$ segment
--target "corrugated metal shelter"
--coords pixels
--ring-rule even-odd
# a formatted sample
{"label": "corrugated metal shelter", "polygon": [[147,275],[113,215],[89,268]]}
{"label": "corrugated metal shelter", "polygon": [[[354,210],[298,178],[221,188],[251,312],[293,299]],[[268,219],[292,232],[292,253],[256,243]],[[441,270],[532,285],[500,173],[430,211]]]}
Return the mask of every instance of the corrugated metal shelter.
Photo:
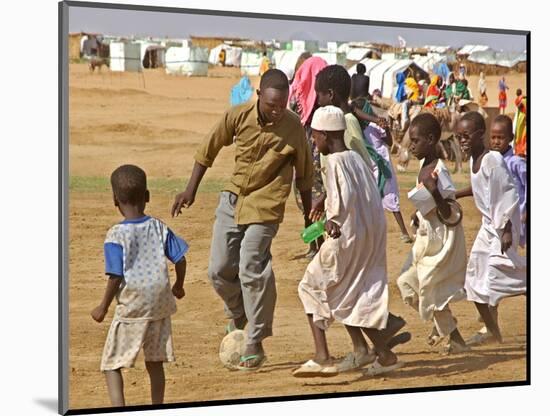
{"label": "corrugated metal shelter", "polygon": [[207,48],[197,47],[189,47],[184,46],[180,47],[171,47],[166,50],[166,73],[171,74],[193,76],[207,76],[208,70],[208,59],[209,53]]}
{"label": "corrugated metal shelter", "polygon": [[140,43],[134,42],[110,42],[110,67],[111,71],[122,72],[126,71],[133,72],[141,72],[143,69],[141,52],[142,46]]}

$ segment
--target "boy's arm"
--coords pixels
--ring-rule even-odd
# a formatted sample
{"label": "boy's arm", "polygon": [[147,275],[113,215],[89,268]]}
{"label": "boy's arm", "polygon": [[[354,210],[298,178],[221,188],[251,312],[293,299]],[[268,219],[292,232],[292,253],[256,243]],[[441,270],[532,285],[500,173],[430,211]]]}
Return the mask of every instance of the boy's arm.
{"label": "boy's arm", "polygon": [[457,199],[469,196],[473,196],[473,194],[472,187],[470,186],[468,187],[467,187],[457,191],[455,195],[456,199]]}
{"label": "boy's arm", "polygon": [[449,204],[443,197],[440,192],[437,185],[437,176],[436,172],[431,172],[431,174],[427,175],[423,178],[422,177],[422,182],[426,188],[432,195],[435,201],[439,212],[445,219],[450,217],[451,213],[451,209]]}
{"label": "boy's arm", "polygon": [[181,213],[181,207],[189,208],[194,202],[197,190],[208,167],[203,165],[199,162],[195,161],[191,177],[184,192],[180,193],[176,195],[174,203],[172,207],[171,212],[172,217],[177,216]]}
{"label": "boy's arm", "polygon": [[206,137],[194,156],[195,162],[191,177],[184,192],[178,194],[175,199],[171,212],[172,217],[179,215],[182,207],[189,208],[194,202],[195,196],[201,181],[207,169],[212,166],[214,161],[222,147],[232,145],[235,134],[236,113],[231,109],[225,113],[223,117],[213,128]]}
{"label": "boy's arm", "polygon": [[172,288],[172,293],[177,299],[181,299],[185,296],[184,283],[186,272],[186,260],[184,256],[180,261],[175,264],[176,276],[176,280]]}
{"label": "boy's arm", "polygon": [[104,318],[108,311],[109,307],[117,292],[119,288],[122,281],[122,277],[114,275],[110,275],[108,280],[107,285],[102,302],[97,307],[92,310],[91,315],[94,320],[100,323],[104,320]]}

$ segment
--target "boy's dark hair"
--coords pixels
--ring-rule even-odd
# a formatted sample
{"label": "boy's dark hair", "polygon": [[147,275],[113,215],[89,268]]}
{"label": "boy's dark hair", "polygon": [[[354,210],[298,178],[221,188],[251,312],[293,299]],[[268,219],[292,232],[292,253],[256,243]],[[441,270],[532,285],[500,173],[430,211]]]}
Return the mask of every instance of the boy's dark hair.
{"label": "boy's dark hair", "polygon": [[360,63],[358,63],[356,67],[356,70],[358,74],[365,74],[366,72],[366,68],[364,64]]}
{"label": "boy's dark hair", "polygon": [[342,99],[346,100],[349,98],[351,87],[351,78],[345,68],[339,65],[330,65],[321,70],[316,77],[316,88],[320,91],[325,92],[331,89]]}
{"label": "boy's dark hair", "polygon": [[464,120],[469,121],[473,123],[476,130],[480,130],[484,132],[486,131],[486,128],[485,121],[482,115],[476,111],[471,111],[466,113],[462,116],[460,120]]}
{"label": "boy's dark hair", "polygon": [[415,127],[418,129],[419,134],[426,137],[431,133],[438,142],[441,136],[441,126],[435,116],[430,113],[425,113],[421,113],[418,115],[411,121],[410,128]]}
{"label": "boy's dark hair", "polygon": [[147,188],[146,173],[140,168],[134,165],[122,165],[113,172],[110,179],[112,188],[118,202],[128,204],[136,204],[143,202]]}
{"label": "boy's dark hair", "polygon": [[522,89],[519,89],[519,87],[516,91],[516,96],[518,96],[522,95]]}
{"label": "boy's dark hair", "polygon": [[288,91],[289,87],[289,82],[287,77],[283,71],[276,69],[270,69],[262,75],[260,82],[260,90],[271,88],[283,91]]}
{"label": "boy's dark hair", "polygon": [[513,133],[513,123],[511,118],[506,115],[499,115],[493,120],[493,124],[499,123],[500,124],[504,125],[506,132],[508,138],[509,136],[510,140],[513,139],[514,134]]}

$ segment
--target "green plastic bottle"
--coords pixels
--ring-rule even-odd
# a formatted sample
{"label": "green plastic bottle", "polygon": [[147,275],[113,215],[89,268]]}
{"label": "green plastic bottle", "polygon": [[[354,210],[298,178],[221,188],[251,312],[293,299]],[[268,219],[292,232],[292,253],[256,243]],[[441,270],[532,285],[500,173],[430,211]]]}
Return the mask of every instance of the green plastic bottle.
{"label": "green plastic bottle", "polygon": [[304,243],[308,244],[315,240],[324,234],[325,228],[326,219],[322,219],[312,224],[303,230],[301,234],[301,237]]}

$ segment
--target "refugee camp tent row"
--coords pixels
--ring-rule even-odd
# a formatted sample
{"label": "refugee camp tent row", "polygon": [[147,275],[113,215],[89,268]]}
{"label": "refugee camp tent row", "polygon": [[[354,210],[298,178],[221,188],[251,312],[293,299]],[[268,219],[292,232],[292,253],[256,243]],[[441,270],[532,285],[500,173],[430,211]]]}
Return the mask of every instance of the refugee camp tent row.
{"label": "refugee camp tent row", "polygon": [[166,73],[173,75],[202,76],[207,76],[208,70],[208,65],[209,53],[208,48],[184,46],[179,47],[171,47],[166,50]]}
{"label": "refugee camp tent row", "polygon": [[483,51],[477,51],[470,54],[467,61],[488,65],[494,65],[501,66],[509,68],[513,67],[520,62],[524,62],[528,59],[525,52],[499,52],[489,49]]}

